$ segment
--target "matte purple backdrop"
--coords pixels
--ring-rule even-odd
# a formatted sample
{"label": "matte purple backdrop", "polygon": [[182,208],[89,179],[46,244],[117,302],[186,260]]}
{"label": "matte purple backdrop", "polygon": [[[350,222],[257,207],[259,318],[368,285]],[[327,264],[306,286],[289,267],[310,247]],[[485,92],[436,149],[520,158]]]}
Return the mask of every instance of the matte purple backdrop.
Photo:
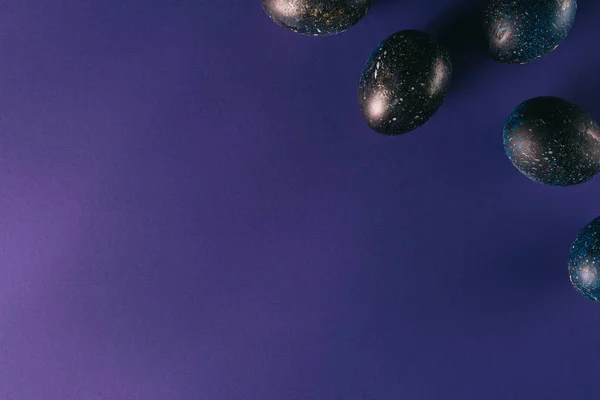
{"label": "matte purple backdrop", "polygon": [[[522,176],[505,157],[500,136],[504,119],[517,104],[530,97],[554,94],[575,102],[600,119],[600,54],[598,50],[600,2],[581,0],[574,30],[553,54],[527,65],[501,65],[479,52],[473,30],[473,1],[377,0],[362,22],[339,37],[315,38],[300,36],[276,26],[262,11],[259,0],[4,1],[0,10],[0,400],[416,400],[597,399],[600,375],[600,306],[581,297],[570,285],[566,265],[569,248],[578,231],[600,213],[600,178],[574,188],[545,187]],[[455,55],[455,79],[445,104],[429,123],[417,131],[393,139],[371,132],[362,121],[357,102],[357,83],[366,58],[383,38],[401,29],[420,29],[439,34]]]}

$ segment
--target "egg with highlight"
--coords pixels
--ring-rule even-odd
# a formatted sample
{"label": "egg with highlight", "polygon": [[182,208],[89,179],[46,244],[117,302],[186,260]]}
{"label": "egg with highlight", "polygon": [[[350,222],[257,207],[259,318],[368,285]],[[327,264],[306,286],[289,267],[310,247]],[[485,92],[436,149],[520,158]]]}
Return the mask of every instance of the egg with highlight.
{"label": "egg with highlight", "polygon": [[372,53],[364,66],[359,85],[359,103],[363,118],[372,130],[385,135],[400,135],[411,131],[425,124],[441,106],[445,98],[452,73],[452,65],[448,52],[430,35],[424,32],[413,30],[406,30],[395,33],[382,41]]}
{"label": "egg with highlight", "polygon": [[487,5],[484,16],[485,22],[485,29],[489,52],[493,58],[506,63],[527,63],[542,57],[557,48],[568,35],[574,23],[577,7],[577,0],[490,0]]}
{"label": "egg with highlight", "polygon": [[503,142],[506,154],[512,163],[522,174],[539,183],[556,186],[568,186],[584,183],[600,172],[600,127],[592,117],[576,105],[557,97],[537,97],[525,101],[515,108],[506,120],[503,131]]}
{"label": "egg with highlight", "polygon": [[370,0],[261,0],[264,11],[277,24],[291,31],[305,35],[316,36],[325,36],[337,34],[345,31],[359,22],[366,14],[370,6]]}

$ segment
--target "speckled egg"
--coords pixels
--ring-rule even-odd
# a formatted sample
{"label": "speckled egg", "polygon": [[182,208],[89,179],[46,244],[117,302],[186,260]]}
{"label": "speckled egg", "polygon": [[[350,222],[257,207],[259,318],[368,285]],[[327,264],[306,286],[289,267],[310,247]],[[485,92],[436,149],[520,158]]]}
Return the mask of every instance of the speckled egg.
{"label": "speckled egg", "polygon": [[370,6],[370,0],[261,0],[263,8],[269,17],[280,26],[301,34],[315,36],[326,36],[341,33],[359,22],[367,12]]}
{"label": "speckled egg", "polygon": [[597,217],[580,231],[572,245],[570,252],[568,264],[568,269],[571,282],[576,289],[585,297],[600,303],[600,217]]}
{"label": "speckled egg", "polygon": [[558,186],[568,186],[586,182],[600,171],[600,128],[591,116],[575,105],[562,99],[553,97],[536,97],[521,103],[509,116],[504,126],[503,139],[506,154],[517,169],[531,179],[540,183]]}
{"label": "speckled egg", "polygon": [[399,135],[413,130],[427,122],[443,103],[452,74],[452,65],[447,51],[432,37],[426,33],[413,30],[396,32],[380,43],[370,56],[365,65],[360,79],[359,92],[359,102],[362,115],[370,128],[379,133],[386,135]]}
{"label": "speckled egg", "polygon": [[557,48],[569,33],[574,22],[577,6],[577,0],[490,0],[485,11],[485,25],[490,54],[499,61],[510,63],[526,63],[542,57]]}

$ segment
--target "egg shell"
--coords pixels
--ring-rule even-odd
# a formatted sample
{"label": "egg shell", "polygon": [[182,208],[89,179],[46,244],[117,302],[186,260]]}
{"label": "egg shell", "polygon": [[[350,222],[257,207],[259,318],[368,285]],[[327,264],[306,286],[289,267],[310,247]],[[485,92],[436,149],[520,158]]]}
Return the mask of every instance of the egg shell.
{"label": "egg shell", "polygon": [[486,37],[488,42],[489,53],[497,60],[507,63],[527,63],[537,59],[553,51],[566,38],[572,27],[576,16],[577,0],[490,0],[487,5],[484,16]]}
{"label": "egg shell", "polygon": [[569,276],[572,284],[581,295],[593,301],[600,302],[600,217],[597,217],[580,231],[577,236],[570,249],[568,267]]}
{"label": "egg shell", "polygon": [[558,186],[566,186],[578,184],[588,181],[600,171],[600,128],[590,115],[574,104],[556,97],[536,97],[521,103],[509,116],[505,123],[503,133],[503,141],[506,154],[517,169],[531,179],[540,183]]}
{"label": "egg shell", "polygon": [[261,0],[263,9],[274,22],[287,29],[300,34],[314,36],[326,36],[341,33],[358,23],[366,14],[370,6],[370,0]]}
{"label": "egg shell", "polygon": [[399,135],[414,130],[427,122],[440,107],[445,99],[452,72],[452,65],[448,52],[430,35],[424,32],[413,30],[405,30],[393,34],[380,43],[372,53],[364,66],[359,85],[359,102],[362,115],[370,128],[379,133],[386,135]]}

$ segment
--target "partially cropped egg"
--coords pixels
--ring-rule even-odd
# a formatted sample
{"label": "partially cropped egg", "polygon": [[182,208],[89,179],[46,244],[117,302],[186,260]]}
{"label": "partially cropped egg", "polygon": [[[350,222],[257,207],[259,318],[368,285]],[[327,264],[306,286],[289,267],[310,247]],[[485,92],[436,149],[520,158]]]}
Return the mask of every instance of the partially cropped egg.
{"label": "partially cropped egg", "polygon": [[362,115],[370,128],[379,133],[386,135],[399,135],[414,130],[428,121],[443,103],[452,74],[452,66],[448,52],[429,34],[414,30],[407,30],[395,33],[387,38],[376,47],[364,66],[359,85],[359,102]]}
{"label": "partially cropped egg", "polygon": [[580,231],[572,245],[569,256],[568,267],[569,276],[572,284],[581,295],[593,301],[600,302],[600,217],[594,219]]}
{"label": "partially cropped egg", "polygon": [[263,9],[272,20],[282,27],[301,34],[315,36],[326,36],[341,33],[358,23],[366,14],[370,6],[370,0],[261,0]]}
{"label": "partially cropped egg", "polygon": [[567,36],[573,25],[575,18],[577,6],[577,0],[490,0],[485,11],[485,23],[489,52],[494,58],[502,62],[523,64],[537,59],[556,49]]}
{"label": "partially cropped egg", "polygon": [[600,171],[600,127],[590,115],[574,104],[556,97],[536,97],[522,103],[510,114],[505,123],[503,133],[503,141],[506,154],[512,163],[522,174],[539,183],[557,186],[566,186],[579,184],[588,181]]}

